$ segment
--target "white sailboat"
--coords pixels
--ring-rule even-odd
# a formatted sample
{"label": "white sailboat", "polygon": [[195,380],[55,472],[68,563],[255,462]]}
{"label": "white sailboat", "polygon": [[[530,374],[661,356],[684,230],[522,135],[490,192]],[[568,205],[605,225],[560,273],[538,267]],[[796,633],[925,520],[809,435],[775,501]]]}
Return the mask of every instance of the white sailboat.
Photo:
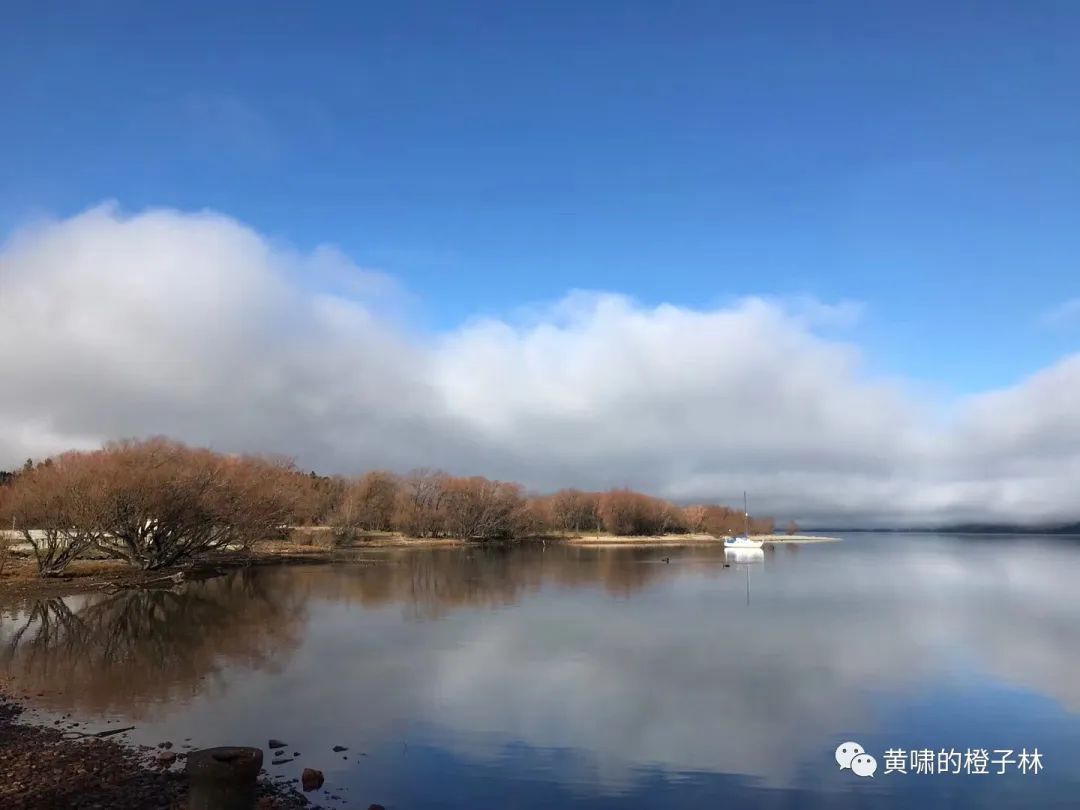
{"label": "white sailboat", "polygon": [[745,531],[743,535],[725,538],[724,543],[725,549],[761,549],[763,545],[764,541],[751,539],[749,532],[749,514],[747,508],[746,494],[744,490],[744,509]]}

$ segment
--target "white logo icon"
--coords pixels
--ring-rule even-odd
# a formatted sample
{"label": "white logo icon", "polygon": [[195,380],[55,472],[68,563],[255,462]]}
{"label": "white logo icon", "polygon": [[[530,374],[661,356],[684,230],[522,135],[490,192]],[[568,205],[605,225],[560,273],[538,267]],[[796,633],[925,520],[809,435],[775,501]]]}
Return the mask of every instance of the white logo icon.
{"label": "white logo icon", "polygon": [[860,744],[853,742],[845,742],[836,748],[835,758],[841,769],[850,768],[852,760],[858,755],[865,753],[864,749]]}
{"label": "white logo icon", "polygon": [[857,776],[864,777],[873,777],[877,767],[876,759],[871,755],[863,753],[855,757],[851,762],[851,769]]}
{"label": "white logo icon", "polygon": [[850,769],[858,777],[873,777],[877,769],[877,761],[873,756],[866,753],[864,748],[860,744],[853,742],[845,742],[838,746],[835,753],[835,758],[841,769]]}

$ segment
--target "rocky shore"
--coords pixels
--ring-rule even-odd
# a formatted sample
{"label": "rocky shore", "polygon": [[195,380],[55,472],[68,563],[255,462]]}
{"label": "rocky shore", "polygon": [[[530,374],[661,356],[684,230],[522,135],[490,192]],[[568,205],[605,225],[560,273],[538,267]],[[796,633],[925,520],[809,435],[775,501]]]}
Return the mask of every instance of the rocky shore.
{"label": "rocky shore", "polygon": [[[183,770],[184,753],[165,751],[140,751],[108,738],[86,737],[68,740],[60,728],[36,726],[18,722],[24,708],[11,697],[0,693],[0,806],[6,810],[181,810],[187,808],[187,782]],[[257,810],[289,810],[312,806],[308,799],[291,788],[260,779]]]}

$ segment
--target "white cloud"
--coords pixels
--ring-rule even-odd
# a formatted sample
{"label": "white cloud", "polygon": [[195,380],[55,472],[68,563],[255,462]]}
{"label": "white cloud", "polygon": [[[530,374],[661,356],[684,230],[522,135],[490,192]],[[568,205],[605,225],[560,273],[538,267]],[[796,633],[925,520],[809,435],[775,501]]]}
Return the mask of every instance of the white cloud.
{"label": "white cloud", "polygon": [[[305,466],[347,472],[378,466],[436,466],[521,480],[534,487],[632,485],[680,499],[730,499],[749,488],[758,509],[812,521],[852,520],[1057,519],[1080,518],[1080,415],[1073,405],[1080,390],[1080,356],[1070,357],[1011,388],[949,403],[923,401],[914,384],[872,376],[863,368],[859,348],[820,331],[852,323],[857,305],[752,298],[709,309],[640,305],[622,295],[579,292],[514,319],[479,319],[434,339],[420,337],[386,314],[402,296],[392,278],[359,268],[330,245],[305,254],[284,248],[224,215],[157,210],[129,217],[108,204],[63,221],[39,223],[17,233],[0,251],[0,318],[6,337],[0,344],[0,465],[109,438],[162,433],[227,449],[289,453]],[[931,418],[932,409],[947,403],[955,417],[944,427]]]}

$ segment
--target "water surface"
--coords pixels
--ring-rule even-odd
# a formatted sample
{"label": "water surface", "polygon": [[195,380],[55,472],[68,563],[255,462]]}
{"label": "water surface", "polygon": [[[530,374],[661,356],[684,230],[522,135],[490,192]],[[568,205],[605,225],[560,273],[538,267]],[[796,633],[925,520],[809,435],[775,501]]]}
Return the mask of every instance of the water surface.
{"label": "water surface", "polygon": [[[0,623],[0,663],[50,722],[68,713],[92,729],[134,724],[134,743],[265,745],[270,736],[285,740],[296,760],[267,770],[288,779],[308,765],[326,772],[326,806],[551,808],[880,807],[1028,807],[1073,806],[1080,781],[1080,546],[1070,538],[967,538],[936,535],[856,534],[837,544],[778,547],[748,558],[726,559],[722,549],[699,546],[664,549],[545,547],[371,550],[350,564],[252,569],[170,591],[145,591],[5,605]],[[990,764],[988,774],[884,774],[885,750],[972,750],[1040,750],[1043,770],[1023,775],[1016,764]],[[858,778],[834,762],[836,746],[854,739],[879,760],[875,778]]]}

